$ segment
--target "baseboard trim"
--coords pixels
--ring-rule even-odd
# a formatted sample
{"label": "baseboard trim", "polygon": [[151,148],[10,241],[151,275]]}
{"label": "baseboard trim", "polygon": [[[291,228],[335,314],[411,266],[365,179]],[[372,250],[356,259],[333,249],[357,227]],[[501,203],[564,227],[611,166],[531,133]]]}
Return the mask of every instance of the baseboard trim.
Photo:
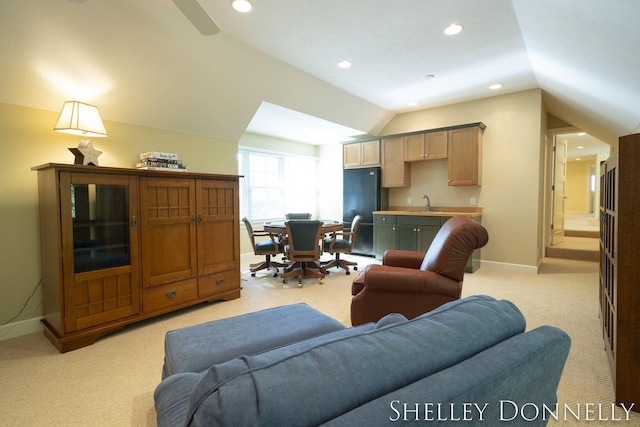
{"label": "baseboard trim", "polygon": [[28,334],[38,332],[42,332],[43,326],[42,328],[41,317],[37,317],[39,318],[34,318],[7,324],[7,325],[0,326],[0,341],[6,340]]}
{"label": "baseboard trim", "polygon": [[538,266],[533,266],[507,263],[481,260],[481,267],[487,266],[485,267],[491,268],[521,273],[534,275],[538,274]]}

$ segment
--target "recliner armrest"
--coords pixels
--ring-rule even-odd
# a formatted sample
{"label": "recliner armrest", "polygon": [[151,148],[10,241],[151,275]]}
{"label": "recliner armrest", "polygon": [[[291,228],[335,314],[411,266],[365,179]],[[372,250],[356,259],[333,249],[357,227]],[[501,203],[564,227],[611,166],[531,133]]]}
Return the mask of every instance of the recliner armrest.
{"label": "recliner armrest", "polygon": [[459,282],[450,279],[446,277],[430,271],[425,271],[408,268],[380,265],[371,265],[368,270],[365,277],[364,289],[370,292],[416,293],[447,295],[455,299],[460,298],[462,286]]}
{"label": "recliner armrest", "polygon": [[386,250],[383,256],[383,265],[416,269],[420,269],[423,260],[425,256],[425,252],[420,252],[404,250]]}

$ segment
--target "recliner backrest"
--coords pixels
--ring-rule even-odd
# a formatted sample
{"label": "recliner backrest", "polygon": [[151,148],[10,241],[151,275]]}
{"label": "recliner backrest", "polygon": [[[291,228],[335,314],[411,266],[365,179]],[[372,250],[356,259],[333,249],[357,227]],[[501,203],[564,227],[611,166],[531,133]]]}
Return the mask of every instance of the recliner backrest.
{"label": "recliner backrest", "polygon": [[425,255],[420,269],[432,271],[456,281],[462,281],[466,264],[474,249],[480,248],[486,245],[489,237],[486,229],[468,216],[453,216],[440,229]]}

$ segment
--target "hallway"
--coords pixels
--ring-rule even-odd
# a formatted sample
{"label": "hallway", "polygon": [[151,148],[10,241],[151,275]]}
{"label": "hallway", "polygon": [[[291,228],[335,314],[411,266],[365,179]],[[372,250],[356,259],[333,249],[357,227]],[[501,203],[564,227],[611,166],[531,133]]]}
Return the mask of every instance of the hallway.
{"label": "hallway", "polygon": [[597,218],[592,215],[580,214],[567,214],[565,217],[565,239],[562,243],[552,246],[546,248],[546,256],[552,258],[556,258],[577,260],[598,262],[599,258],[599,223]]}

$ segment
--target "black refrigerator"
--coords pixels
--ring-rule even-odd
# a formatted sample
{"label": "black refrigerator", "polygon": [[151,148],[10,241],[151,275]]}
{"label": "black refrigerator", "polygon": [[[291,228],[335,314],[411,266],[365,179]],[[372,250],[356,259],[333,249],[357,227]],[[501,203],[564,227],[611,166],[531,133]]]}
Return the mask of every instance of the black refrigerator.
{"label": "black refrigerator", "polygon": [[373,211],[384,210],[388,208],[388,189],[381,187],[380,167],[371,168],[345,169],[343,176],[343,220],[345,228],[349,228],[354,217],[359,214],[363,217],[356,234],[352,254],[374,256],[373,245]]}

